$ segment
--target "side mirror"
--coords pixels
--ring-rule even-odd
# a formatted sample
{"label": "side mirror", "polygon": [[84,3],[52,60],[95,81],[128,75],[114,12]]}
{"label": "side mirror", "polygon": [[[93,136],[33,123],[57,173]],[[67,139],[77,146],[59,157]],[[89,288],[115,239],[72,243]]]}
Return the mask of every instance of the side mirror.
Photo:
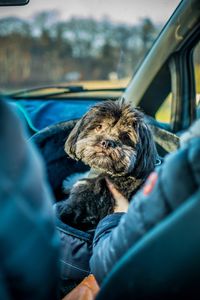
{"label": "side mirror", "polygon": [[28,0],[0,0],[0,6],[12,6],[25,5],[30,1]]}

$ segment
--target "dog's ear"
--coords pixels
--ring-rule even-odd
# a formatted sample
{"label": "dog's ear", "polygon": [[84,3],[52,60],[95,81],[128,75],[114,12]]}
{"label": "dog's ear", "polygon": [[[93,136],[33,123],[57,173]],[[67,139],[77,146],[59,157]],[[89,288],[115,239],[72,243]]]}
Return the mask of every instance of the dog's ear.
{"label": "dog's ear", "polygon": [[74,159],[79,160],[79,159],[76,155],[76,144],[78,139],[81,132],[83,133],[84,130],[88,123],[89,124],[94,118],[94,114],[97,110],[98,112],[98,105],[91,107],[87,113],[78,121],[70,133],[65,143],[65,151],[70,157]]}
{"label": "dog's ear", "polygon": [[137,163],[133,173],[139,178],[144,178],[144,179],[154,170],[158,156],[156,147],[153,138],[153,136],[149,127],[144,121],[145,120],[141,120],[138,124],[138,129],[137,127],[138,133],[137,154]]}
{"label": "dog's ear", "polygon": [[86,114],[78,121],[70,133],[65,143],[65,152],[72,158],[78,160],[77,156],[76,155],[76,144],[78,137],[80,133],[83,129],[82,128],[86,118],[87,114]]}

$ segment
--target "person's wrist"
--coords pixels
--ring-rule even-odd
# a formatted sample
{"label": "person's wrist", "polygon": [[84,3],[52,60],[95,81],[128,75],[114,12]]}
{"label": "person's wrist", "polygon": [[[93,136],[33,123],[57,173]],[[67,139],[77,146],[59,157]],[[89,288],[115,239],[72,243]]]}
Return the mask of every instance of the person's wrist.
{"label": "person's wrist", "polygon": [[127,199],[123,198],[122,198],[118,200],[115,206],[114,210],[115,214],[117,212],[127,212],[128,208],[128,204],[129,206]]}
{"label": "person's wrist", "polygon": [[115,203],[114,211],[115,213],[120,212],[127,212],[129,204],[128,200],[116,189],[112,182],[109,181],[107,177],[106,179],[107,185],[112,195],[115,200],[116,205]]}

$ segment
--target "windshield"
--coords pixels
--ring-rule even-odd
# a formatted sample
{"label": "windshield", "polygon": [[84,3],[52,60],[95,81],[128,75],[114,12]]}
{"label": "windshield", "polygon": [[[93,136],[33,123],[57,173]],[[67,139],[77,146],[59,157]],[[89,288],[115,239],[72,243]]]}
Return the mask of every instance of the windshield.
{"label": "windshield", "polygon": [[42,0],[30,0],[29,4],[23,7],[0,7],[0,91],[7,92],[38,86],[55,84],[68,85],[87,81],[100,82],[99,86],[104,87],[109,83],[111,87],[125,87],[161,30],[164,24],[170,16],[180,1],[176,0],[142,0],[138,1],[130,0],[117,1],[113,0],[102,1],[98,0]]}

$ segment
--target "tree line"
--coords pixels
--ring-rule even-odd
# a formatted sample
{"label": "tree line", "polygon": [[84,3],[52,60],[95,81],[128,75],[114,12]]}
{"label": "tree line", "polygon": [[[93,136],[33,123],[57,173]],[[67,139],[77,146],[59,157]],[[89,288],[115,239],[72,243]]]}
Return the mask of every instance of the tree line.
{"label": "tree line", "polygon": [[12,17],[0,19],[0,86],[11,88],[60,82],[65,82],[73,80],[106,80],[113,77],[120,78],[131,76],[151,46],[160,29],[160,25],[155,25],[150,19],[146,18],[141,20],[138,24],[133,26],[125,24],[113,23],[107,17],[99,21],[89,18],[74,17],[65,21],[60,21],[54,12],[41,12],[29,21]]}

